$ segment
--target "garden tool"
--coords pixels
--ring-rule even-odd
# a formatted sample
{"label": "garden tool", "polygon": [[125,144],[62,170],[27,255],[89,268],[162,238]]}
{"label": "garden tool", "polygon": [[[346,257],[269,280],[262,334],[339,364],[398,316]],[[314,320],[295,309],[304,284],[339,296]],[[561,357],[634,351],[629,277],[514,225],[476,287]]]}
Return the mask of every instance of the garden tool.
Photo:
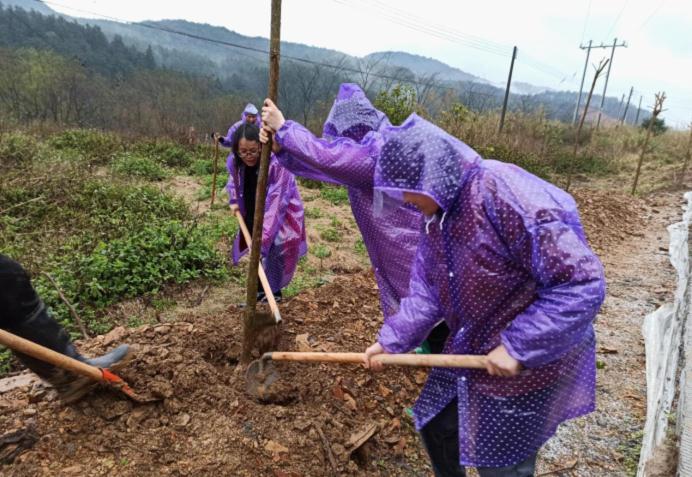
{"label": "garden tool", "polygon": [[[342,363],[363,364],[365,357],[365,353],[329,352],[276,352],[267,352],[258,360],[253,361],[249,366],[246,372],[246,390],[251,396],[261,400],[266,393],[268,388],[279,379],[280,375],[273,365],[271,361],[288,361],[318,363]],[[386,365],[424,367],[439,367],[485,369],[486,363],[486,355],[468,355],[434,354],[423,355],[409,354],[380,354],[371,359]]]}
{"label": "garden tool", "polygon": [[99,368],[57,352],[28,340],[3,330],[0,330],[0,344],[9,348],[17,352],[47,363],[56,367],[91,379],[96,382],[108,385],[109,387],[122,392],[134,401],[141,403],[151,402],[160,400],[156,398],[143,396],[137,393],[121,378],[106,368]]}
{"label": "garden tool", "polygon": [[[282,319],[279,309],[265,273],[261,263],[258,263],[258,276],[263,288],[271,310],[273,314],[273,318],[265,313],[263,314],[257,311],[256,318],[259,326],[267,326],[280,323]],[[250,247],[251,241],[250,233],[246,225],[242,215],[239,210],[235,210],[235,214],[246,243]]]}

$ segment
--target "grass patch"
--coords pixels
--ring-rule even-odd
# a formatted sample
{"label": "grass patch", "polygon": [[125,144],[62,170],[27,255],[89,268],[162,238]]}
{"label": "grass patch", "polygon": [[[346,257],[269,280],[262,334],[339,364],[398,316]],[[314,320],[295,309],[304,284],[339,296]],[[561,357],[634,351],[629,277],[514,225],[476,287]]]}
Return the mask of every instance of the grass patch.
{"label": "grass patch", "polygon": [[342,232],[334,228],[329,228],[325,229],[320,232],[320,238],[326,241],[331,242],[337,242],[341,241],[342,237]]}

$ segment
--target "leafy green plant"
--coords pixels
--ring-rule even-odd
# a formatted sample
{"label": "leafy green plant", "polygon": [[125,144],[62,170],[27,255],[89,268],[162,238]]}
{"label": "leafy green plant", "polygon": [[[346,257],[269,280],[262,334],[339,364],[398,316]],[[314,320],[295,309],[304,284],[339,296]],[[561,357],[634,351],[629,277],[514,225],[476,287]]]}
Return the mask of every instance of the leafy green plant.
{"label": "leafy green plant", "polygon": [[311,248],[311,252],[320,260],[320,271],[323,267],[323,259],[330,257],[332,253],[330,249],[326,245],[322,244],[318,244]]}
{"label": "leafy green plant", "polygon": [[18,132],[0,135],[0,166],[26,162],[32,160],[38,152],[39,146],[35,138],[29,135]]}
{"label": "leafy green plant", "polygon": [[160,181],[168,177],[167,171],[158,163],[149,158],[135,154],[129,153],[123,153],[113,162],[113,171],[120,174],[141,178],[152,181]]}
{"label": "leafy green plant", "polygon": [[[197,159],[191,163],[188,169],[188,173],[192,175],[199,176],[203,176],[213,174],[213,160]],[[225,165],[221,164],[221,161],[219,161],[217,172],[225,175],[226,173]]]}
{"label": "leafy green plant", "polygon": [[157,141],[137,143],[134,147],[134,151],[140,154],[154,159],[169,167],[180,168],[189,167],[193,160],[193,156],[191,152],[184,147],[174,142],[167,140],[159,140]]}
{"label": "leafy green plant", "polygon": [[327,185],[321,188],[320,191],[320,196],[325,200],[335,205],[341,205],[349,203],[348,192],[344,187]]}
{"label": "leafy green plant", "polygon": [[324,216],[323,212],[319,209],[315,207],[306,207],[305,210],[305,215],[307,218],[314,219],[318,219]]}
{"label": "leafy green plant", "polygon": [[362,255],[367,255],[367,250],[363,241],[362,237],[359,237],[356,241],[354,246],[354,250],[358,253]]}
{"label": "leafy green plant", "polygon": [[324,240],[330,242],[339,242],[342,238],[342,232],[334,228],[328,228],[320,231],[320,237]]}
{"label": "leafy green plant", "polygon": [[412,86],[404,84],[398,84],[389,90],[384,90],[379,92],[374,102],[375,107],[385,113],[393,125],[400,125],[409,115],[415,111],[417,99],[415,90]]}
{"label": "leafy green plant", "polygon": [[82,153],[89,163],[94,164],[102,164],[108,162],[118,152],[122,150],[122,143],[119,137],[114,134],[90,129],[72,129],[60,133],[52,137],[49,142],[52,147],[58,150],[67,149],[73,149]]}

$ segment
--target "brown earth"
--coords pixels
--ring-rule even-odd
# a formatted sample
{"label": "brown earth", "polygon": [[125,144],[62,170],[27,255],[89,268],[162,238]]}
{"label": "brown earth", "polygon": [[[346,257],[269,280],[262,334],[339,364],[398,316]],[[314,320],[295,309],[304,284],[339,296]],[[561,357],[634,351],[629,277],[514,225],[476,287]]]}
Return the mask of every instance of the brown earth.
{"label": "brown earth", "polygon": [[[238,365],[242,313],[234,306],[218,306],[222,297],[206,296],[217,306],[187,307],[175,313],[176,321],[130,329],[119,328],[106,335],[79,344],[86,354],[103,351],[122,341],[137,345],[136,358],[120,373],[137,390],[156,392],[162,401],[147,405],[135,404],[113,391],[100,390],[68,408],[54,399],[52,393],[31,391],[25,387],[0,395],[0,425],[7,432],[30,428],[38,441],[8,465],[0,466],[0,475],[248,475],[257,476],[386,475],[431,475],[426,456],[405,409],[412,405],[425,378],[423,370],[391,369],[375,376],[354,365],[278,364],[287,398],[282,404],[259,404],[245,393],[244,368]],[[624,475],[625,462],[617,445],[642,425],[645,397],[640,326],[645,313],[669,298],[674,278],[663,255],[656,255],[656,245],[667,245],[665,226],[679,218],[680,194],[671,194],[656,202],[612,193],[581,190],[575,193],[590,242],[603,259],[609,280],[609,298],[598,323],[599,357],[606,365],[599,372],[599,413],[576,421],[546,450],[541,460],[539,472],[566,469],[550,475]],[[376,285],[368,272],[344,273],[323,287],[306,290],[282,305],[283,320],[278,350],[362,351],[373,340],[381,323]],[[649,281],[644,278],[652,267],[662,267]],[[604,455],[597,458],[584,454],[589,447]],[[619,301],[646,304],[634,309]],[[370,435],[356,450],[353,446]],[[617,428],[621,420],[626,429]]]}

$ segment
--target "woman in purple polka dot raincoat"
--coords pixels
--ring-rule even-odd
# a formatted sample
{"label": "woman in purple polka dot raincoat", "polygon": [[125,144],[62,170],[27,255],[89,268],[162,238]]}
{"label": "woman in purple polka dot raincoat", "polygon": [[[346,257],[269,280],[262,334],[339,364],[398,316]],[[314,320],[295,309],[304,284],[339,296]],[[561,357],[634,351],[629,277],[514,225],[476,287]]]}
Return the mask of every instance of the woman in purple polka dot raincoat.
{"label": "woman in purple polka dot raincoat", "polygon": [[[272,153],[269,165],[261,247],[261,256],[269,284],[277,301],[281,299],[282,289],[290,283],[297,267],[299,259],[307,253],[307,245],[304,221],[304,207],[293,174],[280,165]],[[247,123],[240,126],[233,135],[231,144],[232,150],[227,190],[231,209],[237,209],[242,215],[251,234],[253,227],[261,147],[259,140],[259,130],[256,125]],[[249,248],[242,234],[238,233],[233,245],[232,256],[235,266]],[[266,300],[263,290],[258,290],[258,301]]]}
{"label": "woman in purple polka dot raincoat", "polygon": [[[386,318],[397,311],[401,298],[407,294],[411,269],[420,237],[421,214],[412,208],[401,208],[383,218],[375,217],[373,211],[373,180],[375,168],[375,159],[383,143],[376,131],[391,125],[386,115],[374,108],[361,88],[354,84],[346,83],[341,85],[337,96],[323,128],[323,138],[318,138],[303,126],[295,121],[284,119],[280,111],[269,100],[263,108],[263,114],[269,122],[264,123],[278,132],[274,136],[276,155],[280,163],[297,176],[347,187],[352,211],[371,261],[380,293],[381,307]],[[433,351],[440,351],[447,334],[446,326],[442,325],[427,339]]]}
{"label": "woman in purple polka dot raincoat", "polygon": [[481,476],[532,476],[537,451],[554,433],[561,422],[591,412],[595,406],[595,336],[592,324],[603,301],[605,285],[603,267],[588,245],[571,195],[511,164],[483,159],[465,144],[414,114],[402,126],[384,128],[374,179],[379,213],[385,218],[394,204],[406,202],[417,206],[425,215],[422,239],[417,251],[408,296],[402,300],[399,310],[385,321],[376,343],[365,352],[369,355],[409,352],[422,341],[441,316],[452,330],[443,353],[489,355],[486,370],[433,368],[414,409],[415,425],[420,430],[437,476],[464,475],[463,465],[478,467]]}
{"label": "woman in purple polka dot raincoat", "polygon": [[[230,126],[226,136],[217,136],[218,143],[225,147],[231,148],[235,131],[243,124],[253,124],[260,128],[261,128],[261,119],[258,115],[259,112],[255,105],[248,103],[241,115],[241,119]],[[230,174],[233,164],[234,156],[232,150],[227,157],[227,170]]]}

